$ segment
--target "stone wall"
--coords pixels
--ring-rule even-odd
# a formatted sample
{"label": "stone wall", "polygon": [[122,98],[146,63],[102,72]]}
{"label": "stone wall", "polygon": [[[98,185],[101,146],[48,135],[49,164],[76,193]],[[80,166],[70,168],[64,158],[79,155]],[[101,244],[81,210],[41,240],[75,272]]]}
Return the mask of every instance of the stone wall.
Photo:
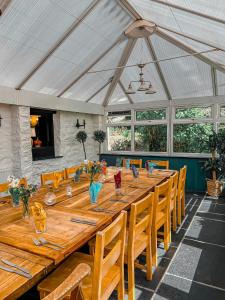
{"label": "stone wall", "polygon": [[75,136],[78,130],[75,126],[77,117],[82,124],[84,118],[86,122],[86,127],[85,129],[88,135],[86,146],[87,158],[93,160],[98,159],[98,145],[92,138],[93,131],[101,126],[101,116],[96,115],[59,111],[54,116],[54,126],[55,152],[56,156],[62,156],[61,158],[47,159],[49,160],[32,161],[31,148],[30,128],[29,121],[30,112],[29,107],[4,105],[0,104],[0,113],[3,119],[2,122],[2,127],[0,127],[0,137],[1,141],[0,146],[0,182],[4,182],[9,174],[14,174],[19,177],[26,176],[30,182],[37,183],[40,181],[40,174],[43,172],[58,170],[78,164],[84,159],[82,145],[76,141]]}

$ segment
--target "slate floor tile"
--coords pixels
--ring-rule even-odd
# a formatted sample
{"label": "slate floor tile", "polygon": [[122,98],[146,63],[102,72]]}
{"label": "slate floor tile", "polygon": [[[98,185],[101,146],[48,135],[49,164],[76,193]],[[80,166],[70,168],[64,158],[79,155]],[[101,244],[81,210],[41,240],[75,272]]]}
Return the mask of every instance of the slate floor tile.
{"label": "slate floor tile", "polygon": [[191,281],[175,277],[170,275],[166,275],[159,288],[157,292],[157,294],[154,298],[154,300],[189,300],[213,300],[211,299],[220,300],[224,300],[225,298],[225,291],[223,291],[196,283]]}
{"label": "slate floor tile", "polygon": [[206,212],[210,213],[214,213],[221,214],[225,215],[225,202],[224,205],[219,204],[215,203],[214,203],[211,201],[203,201],[201,205],[199,207],[198,211]]}

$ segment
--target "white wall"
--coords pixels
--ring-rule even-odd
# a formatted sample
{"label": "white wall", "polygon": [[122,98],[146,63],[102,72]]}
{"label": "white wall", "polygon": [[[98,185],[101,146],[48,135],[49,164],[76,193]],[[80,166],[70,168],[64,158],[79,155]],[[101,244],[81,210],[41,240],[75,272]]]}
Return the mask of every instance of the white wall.
{"label": "white wall", "polygon": [[84,118],[86,122],[86,127],[85,129],[88,135],[88,139],[86,144],[87,158],[93,160],[98,159],[98,145],[92,138],[92,134],[94,130],[99,128],[102,123],[101,116],[89,114],[63,111],[58,111],[54,117],[55,152],[57,156],[62,156],[64,157],[37,161],[32,162],[31,148],[30,127],[29,122],[30,110],[28,106],[23,106],[0,104],[0,114],[3,119],[0,129],[0,182],[5,181],[8,175],[13,174],[19,177],[23,176],[27,176],[29,181],[35,183],[39,182],[40,176],[41,173],[55,170],[59,170],[80,163],[84,158],[82,146],[79,142],[76,141],[75,136],[78,130],[75,126],[77,117],[82,124]]}

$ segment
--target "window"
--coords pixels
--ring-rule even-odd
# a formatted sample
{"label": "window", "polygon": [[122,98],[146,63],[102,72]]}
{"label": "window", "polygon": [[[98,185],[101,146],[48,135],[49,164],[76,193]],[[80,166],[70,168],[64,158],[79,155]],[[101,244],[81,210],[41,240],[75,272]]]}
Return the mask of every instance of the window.
{"label": "window", "polygon": [[225,105],[224,105],[220,107],[220,117],[225,117]]}
{"label": "window", "polygon": [[210,118],[212,115],[212,107],[210,106],[206,107],[196,107],[180,108],[176,108],[175,111],[175,119],[195,119]]}
{"label": "window", "polygon": [[32,152],[33,160],[38,160],[46,158],[51,158],[55,157],[54,144],[54,135],[53,118],[53,114],[55,114],[55,112],[51,111],[36,109],[31,108],[30,111],[31,134]]}
{"label": "window", "polygon": [[213,124],[203,123],[199,124],[175,124],[173,128],[173,151],[175,152],[186,153],[207,153],[209,152],[208,143],[208,137],[211,133],[212,135],[213,128]]}
{"label": "window", "polygon": [[162,120],[166,119],[166,110],[165,108],[163,109],[154,109],[142,111],[136,111],[136,119],[137,121],[150,120]]}
{"label": "window", "polygon": [[120,123],[127,122],[131,121],[131,111],[120,111],[118,112],[108,112],[107,117],[107,122],[110,123]]}
{"label": "window", "polygon": [[151,125],[135,126],[135,151],[160,152],[166,152],[167,150],[167,125],[161,124],[158,125]]}
{"label": "window", "polygon": [[108,147],[109,151],[130,151],[131,149],[131,126],[116,126],[114,127],[108,127]]}

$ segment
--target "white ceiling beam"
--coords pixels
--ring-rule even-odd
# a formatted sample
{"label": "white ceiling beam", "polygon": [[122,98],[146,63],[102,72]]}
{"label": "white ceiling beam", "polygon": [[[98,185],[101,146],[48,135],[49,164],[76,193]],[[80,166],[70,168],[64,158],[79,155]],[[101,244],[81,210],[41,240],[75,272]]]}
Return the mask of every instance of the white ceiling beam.
{"label": "white ceiling beam", "polygon": [[217,80],[217,76],[216,72],[215,67],[212,66],[211,69],[212,85],[213,89],[213,96],[218,96],[218,87]]}
{"label": "white ceiling beam", "polygon": [[126,0],[117,0],[118,4],[129,13],[131,17],[135,20],[139,20],[143,19],[142,17],[132,5]]}
{"label": "white ceiling beam", "polygon": [[116,70],[115,70],[113,78],[111,83],[109,87],[103,102],[103,106],[107,106],[118,82],[119,81],[124,69],[125,68],[121,68],[121,67],[126,65],[132,51],[135,45],[136,41],[136,39],[129,39],[125,48],[123,52],[120,60]]}
{"label": "white ceiling beam", "polygon": [[223,19],[218,18],[211,15],[209,15],[202,13],[198,11],[193,10],[179,5],[168,2],[170,1],[160,0],[152,0],[149,2],[154,2],[162,5],[177,9],[183,11],[184,11],[191,14],[202,17],[206,19],[208,19],[218,23],[225,24],[225,20]]}
{"label": "white ceiling beam", "polygon": [[104,85],[93,94],[84,102],[88,103],[89,102],[98,94],[107,86],[111,83],[112,79],[111,77]]}
{"label": "white ceiling beam", "polygon": [[160,79],[166,95],[168,100],[172,100],[172,98],[167,84],[164,76],[160,65],[159,62],[157,62],[158,59],[156,53],[152,44],[150,40],[150,38],[146,38],[145,41],[151,57],[155,62],[154,64],[156,68],[158,75]]}
{"label": "white ceiling beam", "polygon": [[221,47],[213,43],[197,38],[189,34],[185,34],[182,32],[180,32],[176,30],[170,28],[166,26],[158,25],[157,26],[157,27],[170,32],[186,38],[197,42],[213,48],[217,48],[217,49],[225,52],[225,48],[221,48]]}
{"label": "white ceiling beam", "polygon": [[127,38],[126,37],[125,35],[122,35],[103,53],[93,62],[78,76],[62,90],[58,95],[58,97],[60,97],[73,86],[91,69],[94,66],[103,58],[110,52],[113,48]]}
{"label": "white ceiling beam", "polygon": [[38,63],[30,72],[18,85],[15,89],[20,90],[26,83],[40,68],[49,58],[49,57],[53,55],[54,53],[60,46],[74,31],[84,20],[95,8],[101,0],[94,0],[86,9],[80,16],[80,17],[73,22],[73,23],[63,35],[59,39],[56,43],[42,59]]}
{"label": "white ceiling beam", "polygon": [[194,56],[202,61],[207,64],[211,66],[213,66],[220,71],[224,73],[225,73],[225,67],[220,64],[208,58],[202,54],[201,53],[197,54],[196,54],[198,51],[190,46],[184,43],[161,30],[162,29],[157,28],[156,33],[158,36],[164,39],[173,44],[179,48],[190,54],[193,54]]}
{"label": "white ceiling beam", "polygon": [[127,98],[130,104],[133,104],[134,102],[129,94],[126,94],[126,90],[122,82],[121,81],[120,79],[118,83],[124,93],[124,94]]}

